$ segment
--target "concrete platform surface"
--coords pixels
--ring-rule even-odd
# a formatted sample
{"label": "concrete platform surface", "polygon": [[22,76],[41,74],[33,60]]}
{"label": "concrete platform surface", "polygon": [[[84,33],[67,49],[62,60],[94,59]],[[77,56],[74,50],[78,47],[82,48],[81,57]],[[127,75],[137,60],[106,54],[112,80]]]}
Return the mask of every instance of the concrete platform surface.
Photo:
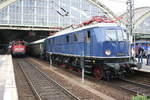
{"label": "concrete platform surface", "polygon": [[[143,59],[142,68],[141,69],[137,69],[137,70],[146,72],[150,72],[150,65],[146,65],[147,63],[147,59],[145,58]],[[137,57],[136,60],[138,61]]]}
{"label": "concrete platform surface", "polygon": [[11,55],[0,55],[0,100],[18,100],[18,95],[16,85],[15,79],[13,66],[12,62],[12,58]]}

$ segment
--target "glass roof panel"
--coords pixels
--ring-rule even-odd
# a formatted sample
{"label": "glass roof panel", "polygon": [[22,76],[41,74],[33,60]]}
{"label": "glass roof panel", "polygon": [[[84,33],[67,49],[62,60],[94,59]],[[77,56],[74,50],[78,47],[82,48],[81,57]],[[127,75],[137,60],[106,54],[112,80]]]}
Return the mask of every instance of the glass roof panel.
{"label": "glass roof panel", "polygon": [[148,17],[143,21],[141,21],[143,22],[139,24],[135,31],[135,32],[142,33],[150,33],[150,16]]}
{"label": "glass roof panel", "polygon": [[87,20],[93,16],[104,16],[102,15],[108,16],[107,14],[98,7],[94,5],[90,2],[87,0],[17,0],[17,1],[13,3],[7,7],[0,10],[0,25],[10,25],[21,26],[25,26],[52,27],[62,27],[69,26],[69,25],[82,23],[82,22]]}

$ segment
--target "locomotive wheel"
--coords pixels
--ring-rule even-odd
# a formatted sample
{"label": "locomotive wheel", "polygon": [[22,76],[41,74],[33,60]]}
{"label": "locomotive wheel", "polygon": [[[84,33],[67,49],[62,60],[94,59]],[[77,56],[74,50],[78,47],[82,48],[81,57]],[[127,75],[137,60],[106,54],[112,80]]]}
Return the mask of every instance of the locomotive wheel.
{"label": "locomotive wheel", "polygon": [[101,80],[103,77],[103,72],[102,68],[98,67],[94,67],[93,73],[95,78],[98,80]]}
{"label": "locomotive wheel", "polygon": [[73,67],[71,66],[69,66],[69,70],[73,70]]}
{"label": "locomotive wheel", "polygon": [[65,68],[65,64],[64,65],[63,63],[59,65],[63,68]]}
{"label": "locomotive wheel", "polygon": [[77,72],[82,73],[82,72],[78,67]]}

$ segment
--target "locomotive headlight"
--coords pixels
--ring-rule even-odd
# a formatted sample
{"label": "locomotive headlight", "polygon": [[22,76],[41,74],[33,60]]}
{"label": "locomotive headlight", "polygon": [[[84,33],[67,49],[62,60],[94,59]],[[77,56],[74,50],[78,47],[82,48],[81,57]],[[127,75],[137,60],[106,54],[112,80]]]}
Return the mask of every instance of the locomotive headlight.
{"label": "locomotive headlight", "polygon": [[111,51],[110,50],[106,50],[105,53],[107,56],[111,55]]}

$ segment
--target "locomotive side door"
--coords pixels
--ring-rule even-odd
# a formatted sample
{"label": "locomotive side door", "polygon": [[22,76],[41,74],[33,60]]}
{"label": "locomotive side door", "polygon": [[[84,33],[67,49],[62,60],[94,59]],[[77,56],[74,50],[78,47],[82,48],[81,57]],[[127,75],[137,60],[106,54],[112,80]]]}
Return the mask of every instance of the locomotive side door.
{"label": "locomotive side door", "polygon": [[91,39],[92,34],[90,33],[92,33],[90,29],[89,30],[85,30],[85,47],[84,45],[85,50],[84,48],[85,56],[91,56],[91,50],[92,50],[91,46],[92,42],[92,37]]}

